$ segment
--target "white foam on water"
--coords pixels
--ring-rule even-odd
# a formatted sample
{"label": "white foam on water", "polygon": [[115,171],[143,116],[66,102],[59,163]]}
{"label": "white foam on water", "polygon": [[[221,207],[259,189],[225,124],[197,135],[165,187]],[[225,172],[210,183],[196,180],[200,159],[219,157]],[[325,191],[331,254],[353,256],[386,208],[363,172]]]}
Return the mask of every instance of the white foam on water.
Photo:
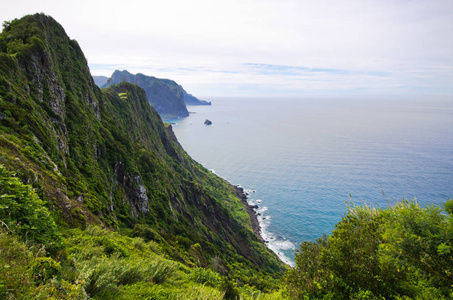
{"label": "white foam on water", "polygon": [[[264,214],[268,209],[268,207],[259,205],[255,210],[260,227],[260,234],[265,242],[267,247],[273,251],[283,262],[293,267],[295,266],[295,262],[284,254],[283,251],[288,250],[295,250],[295,245],[284,237],[277,236],[268,230],[272,217],[269,215]],[[258,199],[256,200],[248,198],[247,200],[249,205],[257,205],[262,203],[262,200]]]}

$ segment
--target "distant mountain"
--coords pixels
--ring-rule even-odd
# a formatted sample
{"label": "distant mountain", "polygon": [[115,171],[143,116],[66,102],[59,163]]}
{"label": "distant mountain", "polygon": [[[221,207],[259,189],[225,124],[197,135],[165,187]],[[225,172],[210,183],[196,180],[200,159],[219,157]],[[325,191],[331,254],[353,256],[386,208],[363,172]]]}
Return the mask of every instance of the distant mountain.
{"label": "distant mountain", "polygon": [[193,94],[188,94],[180,84],[181,89],[182,89],[184,101],[186,105],[211,105],[211,102],[206,101],[204,100],[200,100],[192,95]]}
{"label": "distant mountain", "polygon": [[184,102],[183,92],[180,86],[172,80],[158,78],[141,74],[132,74],[125,70],[122,71],[116,70],[111,77],[103,87],[107,87],[118,84],[124,81],[135,84],[144,89],[148,100],[150,103],[161,116],[164,119],[170,119],[186,117],[189,115],[188,111]]}
{"label": "distant mountain", "polygon": [[103,76],[92,76],[95,83],[98,87],[100,87],[106,84],[108,79],[109,79],[109,77]]}

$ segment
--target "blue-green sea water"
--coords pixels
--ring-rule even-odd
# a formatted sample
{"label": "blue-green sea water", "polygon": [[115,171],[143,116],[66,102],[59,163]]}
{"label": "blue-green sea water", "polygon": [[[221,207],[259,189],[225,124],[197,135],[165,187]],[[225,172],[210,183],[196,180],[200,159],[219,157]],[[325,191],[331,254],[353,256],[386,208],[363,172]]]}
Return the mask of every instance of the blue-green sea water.
{"label": "blue-green sea water", "polygon": [[[254,191],[250,193],[250,201],[258,204],[263,237],[269,241],[268,245],[284,260],[293,265],[294,250],[301,242],[311,240],[332,232],[334,225],[346,214],[346,201],[386,207],[404,198],[416,198],[424,206],[430,204],[440,204],[453,196],[453,97],[389,97],[317,98],[309,97],[297,99],[279,98],[221,98],[211,99],[213,106],[188,106],[191,116],[175,122],[173,126],[176,135],[183,148],[197,161],[232,183]],[[204,125],[205,118],[213,121],[211,126]]]}

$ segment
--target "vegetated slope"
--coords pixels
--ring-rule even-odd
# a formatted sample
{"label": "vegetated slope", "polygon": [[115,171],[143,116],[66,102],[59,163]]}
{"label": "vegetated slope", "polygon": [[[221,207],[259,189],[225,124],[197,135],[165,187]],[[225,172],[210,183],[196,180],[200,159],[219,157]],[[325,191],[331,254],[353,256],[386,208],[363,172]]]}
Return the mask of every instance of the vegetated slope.
{"label": "vegetated slope", "polygon": [[378,209],[367,206],[349,206],[347,215],[338,223],[330,236],[325,236],[314,242],[303,242],[296,252],[296,261],[297,267],[286,274],[287,291],[292,298],[297,299],[452,299],[453,295],[453,200],[446,201],[443,207],[430,205],[423,208],[414,200],[404,200],[384,209]]}
{"label": "vegetated slope", "polygon": [[183,98],[186,105],[211,105],[211,102],[205,101],[206,100],[201,100],[197,98],[191,94],[187,93],[181,85],[180,86],[181,90],[182,89],[183,94]]}
{"label": "vegetated slope", "polygon": [[149,101],[156,111],[165,119],[172,119],[176,118],[187,117],[189,114],[184,102],[184,99],[182,90],[178,84],[172,80],[166,79],[161,79],[141,74],[132,74],[125,70],[122,71],[116,70],[103,87],[107,87],[113,85],[121,83],[123,80],[137,85],[143,88]]}
{"label": "vegetated slope", "polygon": [[[16,172],[21,181],[33,187],[55,219],[60,229],[77,227],[84,228],[97,224],[120,230],[159,244],[167,256],[188,266],[206,267],[233,278],[240,284],[248,283],[264,288],[270,284],[266,280],[280,275],[284,267],[276,256],[259,241],[252,231],[250,219],[243,202],[236,196],[234,187],[193,161],[178,144],[170,126],[165,126],[158,114],[149,104],[144,90],[136,85],[125,82],[101,90],[94,84],[84,56],[77,42],[68,38],[63,28],[53,18],[40,14],[5,23],[0,39],[0,161],[8,170]],[[49,243],[49,247],[56,251],[65,246]],[[28,232],[33,232],[33,226],[28,226]],[[36,236],[48,234],[36,232]]]}

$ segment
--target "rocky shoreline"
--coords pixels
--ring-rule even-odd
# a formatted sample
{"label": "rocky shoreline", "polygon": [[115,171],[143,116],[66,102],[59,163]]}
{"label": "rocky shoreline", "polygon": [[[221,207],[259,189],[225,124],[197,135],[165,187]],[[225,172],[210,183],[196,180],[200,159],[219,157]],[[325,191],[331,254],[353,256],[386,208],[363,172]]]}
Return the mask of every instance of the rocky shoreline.
{"label": "rocky shoreline", "polygon": [[261,242],[266,243],[266,242],[261,235],[261,228],[258,220],[258,216],[255,210],[259,207],[256,205],[250,205],[247,200],[248,198],[248,193],[245,192],[243,187],[239,186],[240,185],[235,185],[236,194],[238,198],[242,200],[245,205],[248,214],[249,214],[252,225],[253,232],[254,232],[257,237]]}

